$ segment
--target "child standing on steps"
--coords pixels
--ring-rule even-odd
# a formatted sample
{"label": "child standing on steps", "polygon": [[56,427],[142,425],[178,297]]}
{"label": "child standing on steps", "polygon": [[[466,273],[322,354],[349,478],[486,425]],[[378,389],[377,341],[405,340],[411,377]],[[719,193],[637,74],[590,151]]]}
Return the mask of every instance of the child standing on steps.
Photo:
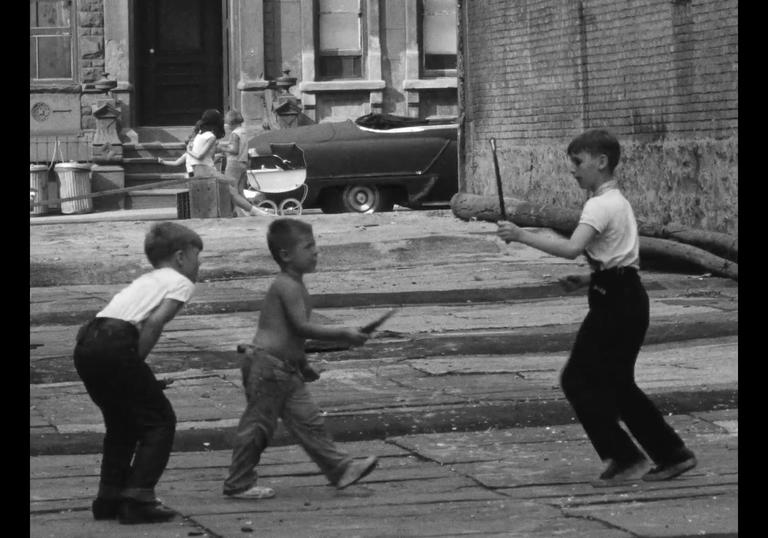
{"label": "child standing on steps", "polygon": [[195,176],[210,177],[226,182],[235,205],[250,216],[269,215],[269,213],[254,206],[250,202],[237,192],[236,183],[234,179],[219,172],[214,166],[213,158],[217,145],[217,140],[223,137],[225,133],[223,116],[218,110],[210,109],[204,112],[199,123],[198,132],[192,143],[192,147],[187,149],[187,160],[192,164]]}
{"label": "child standing on steps", "polygon": [[[244,191],[247,185],[248,151],[248,140],[246,131],[243,125],[244,119],[241,113],[236,110],[229,110],[225,115],[225,129],[229,130],[229,137],[228,142],[219,144],[221,148],[227,156],[225,174],[235,180],[237,192],[244,197]],[[263,194],[259,193],[253,201],[256,203],[266,198]]]}
{"label": "child standing on steps", "polygon": [[316,269],[317,251],[311,225],[295,219],[280,218],[270,223],[267,236],[268,248],[281,269],[265,295],[253,346],[243,361],[242,373],[247,405],[238,425],[229,473],[223,485],[223,494],[231,498],[260,499],[273,497],[275,493],[272,488],[256,485],[257,475],[255,469],[262,453],[271,442],[279,417],[333,486],[341,490],[371,473],[378,460],[373,456],[355,461],[335,445],[325,427],[323,416],[307,390],[302,372],[306,364],[304,345],[306,338],[325,340],[343,340],[353,345],[362,345],[369,335],[359,329],[324,326],[310,321],[311,308],[310,297],[302,277]]}
{"label": "child standing on steps", "polygon": [[200,122],[198,121],[189,137],[185,140],[185,152],[175,160],[173,161],[159,157],[157,159],[158,163],[167,166],[178,166],[184,163],[187,177],[194,177],[194,168],[191,161],[187,157],[187,151],[192,150],[192,143],[199,129]]}
{"label": "child standing on steps", "polygon": [[633,209],[619,190],[613,171],[620,159],[619,141],[606,130],[594,129],[573,138],[567,149],[571,164],[571,172],[581,187],[591,194],[583,209],[578,225],[569,239],[545,237],[522,229],[510,222],[499,223],[498,236],[507,242],[516,241],[553,255],[573,259],[584,253],[591,267],[591,275],[573,275],[563,279],[563,285],[570,291],[588,285],[589,311],[579,330],[569,358],[561,374],[561,387],[599,456],[607,465],[593,486],[611,486],[637,477],[648,467],[646,458],[619,423],[620,419],[657,466],[641,476],[646,482],[670,479],[697,466],[696,458],[646,395],[635,383],[634,373],[635,363],[649,324],[649,300],[639,275],[639,238]]}
{"label": "child standing on steps", "polygon": [[176,418],[173,407],[162,391],[170,381],[158,381],[145,360],[158,340],[164,327],[192,296],[199,269],[199,254],[203,247],[202,240],[196,232],[172,221],[153,225],[145,237],[145,252],[154,269],[138,278],[112,298],[109,304],[79,330],[74,351],[75,367],[90,397],[102,412],[106,431],[104,438],[98,494],[92,505],[93,517],[98,520],[118,518],[122,524],[165,522],[174,517],[175,512],[161,505],[155,496],[155,487],[168,462],[175,434]]}

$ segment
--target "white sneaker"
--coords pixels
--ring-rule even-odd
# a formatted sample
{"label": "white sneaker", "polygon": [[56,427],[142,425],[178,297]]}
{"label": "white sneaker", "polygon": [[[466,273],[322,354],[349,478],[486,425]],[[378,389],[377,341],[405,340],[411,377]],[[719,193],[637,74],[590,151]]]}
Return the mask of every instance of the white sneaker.
{"label": "white sneaker", "polygon": [[239,493],[233,494],[226,494],[229,498],[246,499],[264,499],[271,498],[275,496],[275,492],[272,488],[261,486],[254,486],[249,489],[245,491]]}
{"label": "white sneaker", "polygon": [[378,459],[374,456],[370,456],[364,459],[350,462],[336,485],[336,489],[343,489],[357,482],[371,472],[376,466]]}

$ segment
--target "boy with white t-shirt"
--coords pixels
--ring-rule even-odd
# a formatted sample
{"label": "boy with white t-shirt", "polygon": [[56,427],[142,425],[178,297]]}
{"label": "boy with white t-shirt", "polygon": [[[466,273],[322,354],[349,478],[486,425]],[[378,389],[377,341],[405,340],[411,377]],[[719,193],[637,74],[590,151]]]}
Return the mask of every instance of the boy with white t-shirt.
{"label": "boy with white t-shirt", "polygon": [[608,466],[593,484],[597,487],[617,485],[640,476],[647,466],[647,459],[619,424],[620,419],[657,466],[641,476],[646,482],[670,479],[697,466],[696,458],[650,400],[634,382],[634,366],[649,324],[649,300],[639,275],[639,240],[636,221],[630,204],[620,191],[613,174],[620,157],[620,144],[613,135],[601,128],[584,132],[572,140],[567,150],[571,163],[571,172],[581,187],[593,194],[584,206],[579,223],[569,239],[546,237],[521,229],[511,222],[499,223],[498,236],[507,242],[514,241],[523,243],[553,255],[573,259],[584,253],[592,270],[591,275],[571,275],[561,280],[568,292],[589,284],[589,311],[580,328],[568,361],[562,372],[561,383],[564,392],[599,456]]}
{"label": "boy with white t-shirt", "polygon": [[104,436],[99,488],[91,509],[95,519],[117,519],[124,524],[147,523],[166,521],[174,517],[175,512],[162,506],[156,497],[154,489],[169,459],[175,432],[176,419],[174,410],[162,391],[170,381],[158,381],[145,360],[157,341],[164,327],[192,296],[199,269],[199,254],[204,245],[196,232],[172,222],[154,224],[145,237],[145,252],[154,269],[138,278],[112,298],[109,304],[79,330],[74,351],[75,367],[90,397],[100,409],[104,418],[106,432]]}

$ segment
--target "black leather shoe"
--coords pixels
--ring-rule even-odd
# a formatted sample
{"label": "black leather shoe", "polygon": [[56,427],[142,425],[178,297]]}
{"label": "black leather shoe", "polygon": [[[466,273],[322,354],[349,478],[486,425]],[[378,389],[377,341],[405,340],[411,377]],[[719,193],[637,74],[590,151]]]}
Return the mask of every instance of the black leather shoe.
{"label": "black leather shoe", "polygon": [[120,505],[118,515],[118,519],[121,524],[129,524],[156,523],[168,521],[175,517],[176,512],[168,508],[154,502],[141,502],[130,499],[125,499]]}
{"label": "black leather shoe", "polygon": [[621,485],[640,477],[640,474],[646,470],[648,466],[648,461],[644,456],[633,462],[621,463],[611,460],[606,468],[597,479],[591,482],[593,487],[609,487]]}
{"label": "black leather shoe", "polygon": [[308,383],[316,381],[320,378],[320,374],[315,371],[315,370],[308,366],[303,366],[300,370],[304,381]]}
{"label": "black leather shoe", "polygon": [[117,518],[119,509],[122,499],[118,499],[96,498],[92,504],[92,512],[95,520],[102,520],[115,519]]}
{"label": "black leather shoe", "polygon": [[642,476],[642,480],[651,482],[656,481],[668,480],[696,467],[697,461],[695,457],[692,454],[690,457],[680,462],[665,464],[661,464],[655,467]]}

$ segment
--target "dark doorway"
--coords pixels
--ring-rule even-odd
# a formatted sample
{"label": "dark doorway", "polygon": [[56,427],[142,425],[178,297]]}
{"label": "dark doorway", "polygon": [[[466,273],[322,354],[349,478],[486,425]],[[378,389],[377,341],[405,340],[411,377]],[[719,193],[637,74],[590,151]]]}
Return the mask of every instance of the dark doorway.
{"label": "dark doorway", "polygon": [[193,125],[199,118],[203,110],[209,108],[223,109],[223,91],[222,8],[220,0],[135,0],[135,44],[137,113],[139,125],[156,126]]}

